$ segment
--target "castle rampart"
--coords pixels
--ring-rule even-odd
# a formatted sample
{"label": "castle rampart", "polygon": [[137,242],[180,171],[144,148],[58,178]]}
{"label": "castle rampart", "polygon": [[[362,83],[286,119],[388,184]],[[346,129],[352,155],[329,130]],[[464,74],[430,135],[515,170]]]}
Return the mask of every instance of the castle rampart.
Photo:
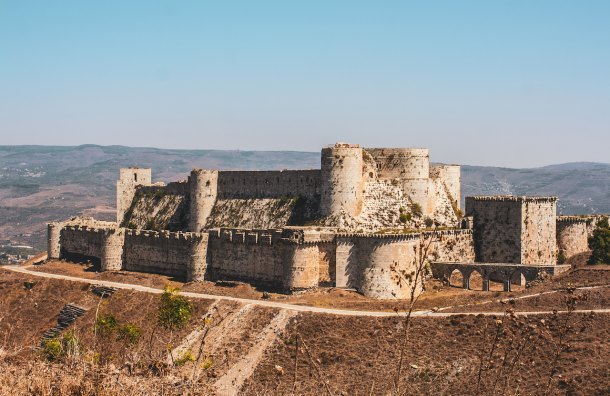
{"label": "castle rampart", "polygon": [[[197,233],[174,232],[164,231],[160,232],[152,231],[126,230],[125,237],[125,242],[123,268],[132,271],[155,273],[183,278],[187,278],[188,274],[189,263],[194,256],[191,248],[194,241],[198,241],[205,237]],[[195,269],[192,264],[191,268]]]}

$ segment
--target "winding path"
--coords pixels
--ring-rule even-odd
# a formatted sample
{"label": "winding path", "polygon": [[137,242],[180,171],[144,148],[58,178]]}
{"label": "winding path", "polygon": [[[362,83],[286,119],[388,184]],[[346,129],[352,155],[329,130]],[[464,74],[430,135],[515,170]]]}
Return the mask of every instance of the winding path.
{"label": "winding path", "polygon": [[[326,308],[292,304],[272,301],[250,299],[190,292],[179,292],[186,297],[201,299],[233,301],[245,304],[250,304],[258,306],[282,309],[298,312],[307,312],[325,314],[349,316],[384,317],[388,317],[406,314],[402,313],[398,314],[394,312],[346,310],[342,309]],[[161,294],[164,290],[146,286],[116,282],[81,278],[71,276],[33,271],[23,267],[13,265],[1,267],[19,273],[40,277],[52,279],[58,279],[105,286],[120,289],[133,290],[150,293]],[[459,315],[475,315],[498,316],[504,315],[504,312],[443,312],[427,310],[412,311],[411,317],[447,317]],[[551,314],[555,311],[529,311],[525,312],[514,312],[519,316]],[[600,313],[610,313],[610,308],[602,308],[604,309],[575,310],[576,313],[587,313],[591,312]],[[544,292],[520,297],[518,298],[526,298],[533,297],[537,295],[549,294],[554,292]],[[609,285],[589,287],[582,287],[576,289],[590,289],[608,287]],[[445,307],[438,310],[452,308],[450,307]],[[560,313],[566,312],[564,311],[557,311]]]}

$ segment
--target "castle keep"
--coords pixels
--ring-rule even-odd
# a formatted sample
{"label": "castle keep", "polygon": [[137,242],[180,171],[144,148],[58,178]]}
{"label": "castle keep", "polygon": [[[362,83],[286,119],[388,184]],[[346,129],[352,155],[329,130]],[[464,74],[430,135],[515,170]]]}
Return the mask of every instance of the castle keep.
{"label": "castle keep", "polygon": [[460,167],[456,165],[430,165],[428,149],[376,148],[368,149],[352,144],[339,143],[321,150],[321,168],[313,170],[254,171],[193,170],[186,180],[167,184],[153,183],[151,170],[135,168],[121,169],[117,187],[117,222],[106,222],[76,218],[66,222],[48,224],[48,257],[79,261],[90,260],[98,262],[102,271],[128,270],[163,274],[185,278],[189,281],[216,280],[242,280],[284,290],[296,290],[322,286],[353,288],[368,296],[380,298],[405,298],[411,286],[396,279],[399,271],[411,271],[422,257],[422,246],[428,246],[426,260],[432,262],[471,263],[479,261],[527,266],[555,266],[557,259],[557,234],[573,250],[582,249],[580,233],[574,239],[556,232],[555,198],[496,197],[467,197],[464,221],[460,209]]}

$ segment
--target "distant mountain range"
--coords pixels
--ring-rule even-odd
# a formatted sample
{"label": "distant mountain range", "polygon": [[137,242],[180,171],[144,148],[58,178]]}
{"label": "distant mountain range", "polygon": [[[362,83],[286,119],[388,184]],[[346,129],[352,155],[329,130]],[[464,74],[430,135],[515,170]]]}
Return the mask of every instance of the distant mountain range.
{"label": "distant mountain range", "polygon": [[[54,220],[61,220],[77,214],[83,214],[105,219],[114,219],[115,185],[120,168],[129,166],[152,167],[154,181],[170,181],[184,179],[192,168],[261,170],[266,169],[299,169],[320,168],[320,153],[272,151],[177,150],[112,146],[83,145],[75,147],[33,146],[0,146],[0,239],[22,244],[30,244],[41,250],[45,245],[45,223]],[[554,195],[559,197],[559,212],[565,214],[610,213],[610,164],[594,163],[569,163],[529,169],[515,169],[492,167],[462,166],[462,197],[481,194]]]}

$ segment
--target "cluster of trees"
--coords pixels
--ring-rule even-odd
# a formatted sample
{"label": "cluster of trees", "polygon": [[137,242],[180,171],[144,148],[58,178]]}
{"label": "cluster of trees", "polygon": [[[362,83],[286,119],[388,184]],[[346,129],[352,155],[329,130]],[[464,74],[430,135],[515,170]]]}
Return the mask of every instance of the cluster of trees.
{"label": "cluster of trees", "polygon": [[598,222],[588,242],[592,253],[588,262],[590,264],[610,264],[610,226],[607,217]]}

